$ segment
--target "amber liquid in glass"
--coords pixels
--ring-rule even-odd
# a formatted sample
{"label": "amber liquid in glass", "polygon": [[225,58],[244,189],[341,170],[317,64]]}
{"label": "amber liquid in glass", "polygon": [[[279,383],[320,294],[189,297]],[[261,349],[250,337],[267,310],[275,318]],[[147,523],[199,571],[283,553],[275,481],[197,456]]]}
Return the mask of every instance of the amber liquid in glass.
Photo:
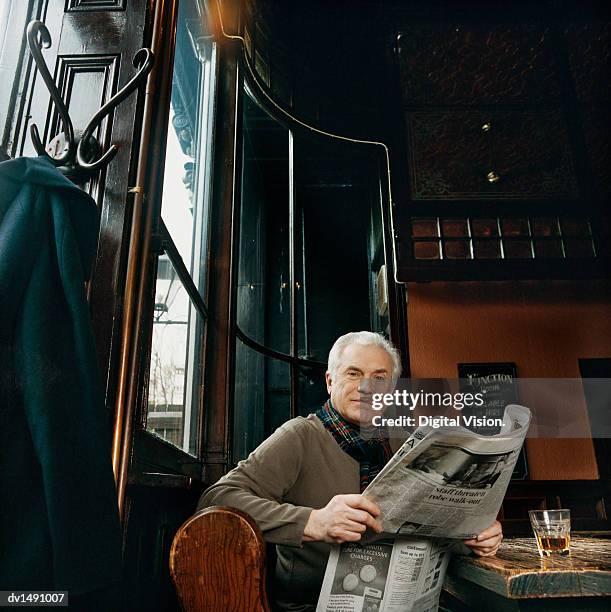
{"label": "amber liquid in glass", "polygon": [[536,534],[540,550],[546,557],[553,553],[557,553],[565,555],[569,554],[570,546],[570,534],[562,535],[554,535],[554,536],[543,534]]}

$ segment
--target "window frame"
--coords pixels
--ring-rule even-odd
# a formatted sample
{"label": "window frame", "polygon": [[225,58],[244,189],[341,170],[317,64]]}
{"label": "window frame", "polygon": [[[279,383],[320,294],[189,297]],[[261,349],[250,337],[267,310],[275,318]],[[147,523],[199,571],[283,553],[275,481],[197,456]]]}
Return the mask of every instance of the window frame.
{"label": "window frame", "polygon": [[[206,395],[202,392],[199,398],[200,417],[197,456],[192,455],[144,430],[143,419],[148,391],[148,371],[150,356],[150,332],[142,344],[141,381],[138,406],[140,422],[135,432],[131,480],[144,482],[151,477],[150,468],[163,469],[211,484],[222,472],[233,466],[231,438],[233,427],[235,365],[236,343],[240,341],[263,355],[289,364],[291,380],[291,416],[296,415],[298,374],[301,368],[316,369],[324,373],[327,364],[298,356],[297,302],[299,298],[295,288],[297,258],[294,249],[298,242],[293,177],[293,149],[290,145],[290,259],[291,351],[284,353],[255,341],[240,329],[235,319],[235,304],[224,302],[224,273],[216,271],[205,280],[208,291],[212,290],[209,301],[202,301],[198,309],[207,318],[209,306],[227,305],[228,311],[214,315],[227,322],[226,353],[222,366],[206,367],[206,360],[219,342],[218,330],[213,331],[214,341],[210,344],[208,329],[202,339],[202,385],[206,387]],[[212,138],[214,151],[212,189],[217,194],[208,200],[210,206],[228,206],[229,198],[233,202],[232,223],[228,240],[232,242],[229,268],[231,297],[236,295],[238,263],[236,237],[239,230],[239,211],[234,210],[241,197],[241,139],[243,135],[241,112],[247,89],[255,102],[274,119],[289,130],[291,144],[294,134],[312,135],[310,131],[269,102],[268,88],[258,80],[246,54],[233,48],[226,42],[220,44],[221,57],[216,65]],[[392,271],[394,259],[390,219],[391,203],[387,182],[381,178],[379,186],[380,207],[383,232],[383,252],[389,289],[389,319],[391,339],[400,350],[406,375],[409,371],[405,314],[405,294],[403,286],[395,283]],[[155,293],[150,288],[156,277],[156,258],[159,253],[171,251],[175,263],[180,261],[170,236],[164,235],[163,224],[159,223],[159,231],[154,234],[154,249],[149,274],[148,314],[152,326],[152,308]],[[227,125],[232,125],[233,178],[218,166],[219,157],[229,143],[228,135],[217,130],[226,130]],[[197,290],[185,267],[178,263],[176,269],[190,296],[197,295]],[[210,236],[204,265],[209,269],[212,260],[217,256],[218,236]],[[221,389],[215,379],[222,369],[229,385]],[[378,159],[380,177],[386,177],[387,170],[382,154]],[[225,90],[228,81],[236,90],[235,98]],[[233,124],[226,112],[237,109]],[[213,214],[227,219],[230,213],[218,211]],[[227,191],[230,182],[231,199]],[[162,219],[159,208],[158,222]]]}
{"label": "window frame", "polygon": [[[128,482],[132,484],[147,484],[153,476],[173,476],[186,479],[183,484],[190,487],[191,480],[201,481],[205,451],[203,447],[204,407],[203,387],[206,349],[206,328],[209,318],[209,310],[205,299],[208,288],[208,274],[212,259],[209,250],[211,185],[213,169],[213,143],[216,126],[216,111],[218,92],[218,44],[213,38],[210,42],[211,52],[197,58],[202,65],[201,83],[198,87],[200,109],[204,115],[205,128],[194,135],[201,163],[196,172],[198,187],[193,194],[198,200],[193,221],[191,256],[192,273],[183,259],[169,229],[162,218],[163,188],[168,131],[174,129],[169,120],[171,112],[171,94],[167,98],[167,103],[161,111],[168,129],[157,135],[152,147],[162,151],[157,196],[150,204],[153,208],[153,229],[146,273],[146,302],[143,306],[143,318],[146,324],[139,335],[139,384],[134,416],[135,422]],[[202,333],[187,343],[187,379],[185,383],[185,395],[189,378],[194,382],[192,392],[192,409],[189,426],[189,438],[195,440],[194,452],[190,452],[146,429],[147,421],[154,306],[159,257],[166,255],[186,292],[192,309],[198,314]],[[172,82],[175,68],[175,52],[161,60]],[[177,41],[177,28],[170,35],[174,46]],[[190,360],[193,350],[198,351],[199,359]],[[185,439],[185,432],[183,428],[183,444]]]}
{"label": "window frame", "polygon": [[[329,138],[311,132],[288,114],[284,114],[275,104],[269,102],[271,94],[268,86],[260,81],[246,54],[243,54],[245,69],[240,95],[247,95],[271,117],[288,130],[289,202],[289,272],[290,300],[290,353],[284,353],[257,341],[244,332],[236,321],[231,345],[235,355],[237,340],[262,355],[289,364],[290,388],[290,415],[293,419],[298,413],[298,377],[300,368],[310,368],[319,370],[322,376],[327,366],[325,362],[299,357],[298,336],[299,325],[296,284],[298,259],[295,250],[301,239],[298,235],[300,224],[295,222],[295,216],[298,212],[295,197],[294,166],[294,135],[306,134],[327,142]],[[409,376],[409,369],[405,315],[406,304],[404,288],[396,284],[392,273],[394,258],[391,245],[390,211],[391,207],[390,195],[384,181],[380,179],[379,192],[383,238],[382,254],[386,265],[387,284],[389,288],[389,323],[391,339],[399,349],[402,358],[404,375]],[[237,270],[239,259],[239,254],[234,263],[233,284],[237,285]],[[234,466],[233,445],[229,446],[230,466]],[[241,188],[239,193],[235,194],[236,200],[241,201],[242,193]],[[380,158],[379,165],[381,172],[385,171],[383,162]],[[243,127],[239,132],[238,137],[243,138]]]}

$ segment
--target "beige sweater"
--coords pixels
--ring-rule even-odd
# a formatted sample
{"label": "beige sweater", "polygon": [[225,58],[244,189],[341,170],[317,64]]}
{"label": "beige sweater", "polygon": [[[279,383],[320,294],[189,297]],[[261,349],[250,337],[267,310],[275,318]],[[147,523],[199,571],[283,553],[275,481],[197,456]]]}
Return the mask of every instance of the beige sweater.
{"label": "beige sweater", "polygon": [[277,607],[286,610],[308,610],[316,604],[323,578],[330,547],[322,542],[302,542],[304,528],[312,509],[324,507],[334,495],[360,493],[359,463],[343,451],[313,413],[306,418],[298,417],[284,424],[233,470],[204,492],[199,503],[199,509],[217,504],[234,507],[246,512],[254,518],[263,532],[266,541],[277,545],[278,556],[275,579]]}

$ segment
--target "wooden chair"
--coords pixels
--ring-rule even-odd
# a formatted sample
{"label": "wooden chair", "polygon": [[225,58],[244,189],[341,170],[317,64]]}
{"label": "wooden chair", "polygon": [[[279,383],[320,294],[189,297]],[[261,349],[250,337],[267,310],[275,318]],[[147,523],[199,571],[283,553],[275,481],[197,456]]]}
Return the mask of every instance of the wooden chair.
{"label": "wooden chair", "polygon": [[170,572],[177,591],[179,602],[185,612],[270,612],[266,584],[266,546],[260,530],[252,518],[245,513],[234,508],[214,506],[200,511],[186,521],[175,534],[170,553]]}

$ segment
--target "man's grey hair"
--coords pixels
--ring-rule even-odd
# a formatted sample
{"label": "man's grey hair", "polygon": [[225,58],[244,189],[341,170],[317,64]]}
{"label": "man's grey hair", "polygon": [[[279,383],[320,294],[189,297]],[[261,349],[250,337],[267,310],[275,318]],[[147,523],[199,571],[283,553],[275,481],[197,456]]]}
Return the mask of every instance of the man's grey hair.
{"label": "man's grey hair", "polygon": [[395,384],[401,372],[401,361],[399,352],[392,344],[392,343],[381,334],[368,331],[360,331],[358,332],[351,332],[341,336],[334,343],[329,353],[328,362],[328,371],[330,372],[332,379],[336,378],[337,372],[341,362],[341,357],[344,349],[351,345],[355,344],[363,346],[378,346],[387,352],[391,358],[393,363],[392,380]]}

